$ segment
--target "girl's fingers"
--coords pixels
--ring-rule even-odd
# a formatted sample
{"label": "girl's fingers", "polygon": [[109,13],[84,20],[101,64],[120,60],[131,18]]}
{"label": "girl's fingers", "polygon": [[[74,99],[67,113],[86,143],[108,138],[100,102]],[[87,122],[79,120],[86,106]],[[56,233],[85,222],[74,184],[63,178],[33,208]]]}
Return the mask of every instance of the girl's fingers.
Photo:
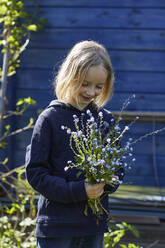
{"label": "girl's fingers", "polygon": [[92,199],[92,198],[96,198],[101,196],[104,192],[104,188],[105,184],[104,183],[96,184],[92,185],[86,182],[85,183],[85,187],[88,197]]}

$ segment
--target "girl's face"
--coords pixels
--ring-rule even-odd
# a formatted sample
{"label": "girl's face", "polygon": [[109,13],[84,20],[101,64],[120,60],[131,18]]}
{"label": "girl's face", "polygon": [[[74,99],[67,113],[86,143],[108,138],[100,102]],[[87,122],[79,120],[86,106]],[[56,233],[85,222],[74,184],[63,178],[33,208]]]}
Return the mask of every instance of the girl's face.
{"label": "girl's face", "polygon": [[[84,82],[83,82],[79,91],[77,95],[78,100],[79,104],[78,108],[82,109],[86,107],[94,98],[100,95],[103,89],[103,88],[106,83],[108,74],[104,67],[101,65],[96,65],[98,66],[94,66],[90,67],[86,75]],[[74,96],[72,104],[75,105]]]}

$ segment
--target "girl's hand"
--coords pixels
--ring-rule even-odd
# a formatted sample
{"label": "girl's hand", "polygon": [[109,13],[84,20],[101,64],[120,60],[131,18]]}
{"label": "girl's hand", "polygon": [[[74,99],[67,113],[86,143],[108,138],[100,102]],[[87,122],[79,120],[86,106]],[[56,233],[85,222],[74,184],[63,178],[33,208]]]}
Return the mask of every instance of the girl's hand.
{"label": "girl's hand", "polygon": [[113,175],[111,180],[109,181],[113,183],[115,182],[118,182],[119,178],[118,176]]}
{"label": "girl's hand", "polygon": [[95,199],[99,197],[104,193],[104,189],[105,183],[91,184],[85,181],[85,189],[88,196],[88,198],[93,199]]}

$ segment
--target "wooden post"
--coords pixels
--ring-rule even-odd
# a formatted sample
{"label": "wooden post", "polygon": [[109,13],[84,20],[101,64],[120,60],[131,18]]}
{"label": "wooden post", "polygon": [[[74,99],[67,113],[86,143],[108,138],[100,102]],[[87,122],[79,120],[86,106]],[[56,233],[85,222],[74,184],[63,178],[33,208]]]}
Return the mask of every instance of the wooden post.
{"label": "wooden post", "polygon": [[9,49],[8,46],[4,54],[3,59],[2,76],[1,82],[0,97],[0,138],[2,135],[2,126],[3,116],[5,108],[5,100],[7,85],[7,76],[8,72],[9,58]]}

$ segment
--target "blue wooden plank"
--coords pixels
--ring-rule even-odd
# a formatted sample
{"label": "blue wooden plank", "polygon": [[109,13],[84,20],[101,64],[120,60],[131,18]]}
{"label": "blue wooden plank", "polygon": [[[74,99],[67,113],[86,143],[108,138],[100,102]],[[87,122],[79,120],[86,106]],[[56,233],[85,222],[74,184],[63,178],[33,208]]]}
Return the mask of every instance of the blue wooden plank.
{"label": "blue wooden plank", "polygon": [[[165,52],[142,51],[110,51],[110,54],[114,68],[115,72],[116,70],[123,71],[151,71],[164,72],[165,70]],[[23,53],[22,58],[22,67],[25,68],[36,68],[49,69],[58,68],[59,66],[62,62],[67,54],[67,50],[49,49],[28,49],[27,51]]]}
{"label": "blue wooden plank", "polygon": [[[157,186],[157,182],[154,173],[153,174],[152,164],[148,164],[147,162],[147,158],[144,158],[145,163],[143,164],[142,165],[137,163],[136,167],[141,167],[136,169],[135,171],[133,167],[130,171],[130,173],[127,173],[127,171],[124,179],[124,183],[130,185],[144,185]],[[25,151],[26,147],[22,150],[17,150],[15,153],[15,162],[16,166],[20,166],[24,164],[25,158]],[[165,177],[163,173],[163,164],[160,166],[159,164],[158,170],[159,170],[161,166],[162,172],[162,174],[159,173],[158,176],[158,181],[162,187],[165,186]],[[151,171],[146,170],[146,167],[151,169],[149,170]],[[140,173],[136,174],[139,169]],[[161,161],[164,162],[164,159]],[[138,162],[138,158],[137,156],[137,160]],[[28,142],[27,143],[28,145]],[[149,173],[150,172],[152,173]]]}
{"label": "blue wooden plank", "polygon": [[135,72],[131,71],[127,72],[120,71],[115,73],[115,83],[114,85],[115,91],[120,92],[124,92],[149,93],[160,94],[165,92],[165,85],[164,80],[165,74],[164,72],[160,73],[150,72]]}
{"label": "blue wooden plank", "polygon": [[[135,156],[140,155],[150,155],[152,158],[153,150],[153,137],[148,137],[138,142],[134,145],[133,146],[133,153]],[[155,140],[155,147],[156,155],[160,155],[164,156],[165,154],[165,131],[161,133],[163,134],[161,135],[156,135]],[[23,134],[20,134],[16,136],[16,148],[18,149],[22,149],[25,147],[26,141],[27,140],[29,140],[29,136],[28,132],[24,132]],[[143,135],[132,133],[128,133],[130,134],[126,134],[122,142],[122,146],[126,146],[125,145],[128,140],[128,138],[132,138],[134,141]],[[147,133],[149,132],[144,132]]]}
{"label": "blue wooden plank", "polygon": [[[127,108],[127,110],[136,111],[143,111],[141,110],[148,111],[164,111],[165,109],[164,103],[165,95],[143,94],[136,94],[136,101],[132,102]],[[37,101],[37,107],[31,107],[34,108],[42,108],[47,105],[47,103],[53,99],[54,98],[53,93],[52,91],[46,90],[41,91],[33,90],[23,90],[19,89],[21,90],[17,90],[17,99],[22,97],[26,97],[30,96],[35,100]],[[106,107],[110,110],[112,111],[116,110],[120,110],[123,103],[130,95],[131,94],[128,94],[116,93],[111,100],[107,103]]]}
{"label": "blue wooden plank", "polygon": [[[140,156],[136,156],[136,161],[135,163],[129,171],[126,170],[125,173],[127,177],[135,176],[140,177],[152,177],[154,178],[155,176],[153,164],[152,157],[147,155],[138,155]],[[27,141],[23,149],[20,149],[15,152],[15,162],[17,166],[22,165],[24,162],[26,150],[26,146],[30,143],[30,139],[27,139]],[[165,156],[160,156],[160,155],[156,157],[156,158],[158,162],[156,165],[156,166],[158,173],[158,177],[162,177],[160,176],[164,175],[164,170]],[[30,135],[29,136],[30,138]]]}
{"label": "blue wooden plank", "polygon": [[127,50],[134,49],[138,50],[142,49],[149,50],[160,50],[165,51],[165,30],[132,30],[130,33],[130,30],[124,29],[84,29],[80,30],[75,28],[75,29],[66,28],[62,29],[57,28],[55,29],[45,29],[40,32],[35,33],[31,35],[31,39],[30,48],[49,48],[64,49],[68,49],[76,43],[82,40],[94,40],[104,44],[108,49],[122,49]]}
{"label": "blue wooden plank", "polygon": [[[165,127],[165,123],[155,123],[155,125],[154,127],[152,122],[146,122],[136,121],[129,129],[126,133],[127,134],[131,137],[132,135],[137,136],[141,136],[151,132],[155,130],[161,129],[161,128]],[[36,105],[36,108],[34,108],[30,107],[21,118],[19,117],[17,117],[17,126],[18,128],[22,128],[22,127],[27,125],[29,122],[30,117],[33,117],[35,121],[37,117],[39,113],[39,112]],[[121,130],[122,130],[132,122],[125,122],[121,121],[120,124],[120,126]],[[165,131],[162,133],[160,133],[156,134],[156,138],[158,136],[165,136]],[[49,104],[47,101],[47,105]],[[41,112],[41,109],[40,110]]]}
{"label": "blue wooden plank", "polygon": [[31,91],[27,90],[22,90],[17,89],[16,95],[16,99],[27,97],[29,97],[29,96],[36,101],[36,105],[35,106],[31,106],[31,109],[35,110],[37,109],[41,109],[47,106],[47,105],[50,101],[54,99],[54,96],[52,91],[48,90],[29,90]]}
{"label": "blue wooden plank", "polygon": [[[147,93],[162,94],[162,92],[165,92],[165,86],[164,79],[165,75],[162,71],[162,73],[156,72],[134,72],[130,71],[128,72],[116,71],[115,74],[115,79],[114,88],[115,92],[121,92],[130,93],[134,92],[141,93]],[[44,70],[40,69],[20,68],[17,72],[17,88],[20,89],[27,89],[31,90],[40,89],[49,89],[53,91],[53,82],[55,74],[55,71],[50,69],[46,69]]]}
{"label": "blue wooden plank", "polygon": [[[132,103],[128,106],[127,110],[136,111],[163,111],[164,113],[165,109],[164,103],[165,101],[165,94],[150,94],[136,93],[136,101],[132,101]],[[116,93],[112,98],[107,104],[107,108],[114,111],[115,110],[120,110],[123,103],[130,95],[131,94],[123,93]],[[134,93],[136,92],[131,92]]]}
{"label": "blue wooden plank", "polygon": [[17,85],[17,89],[26,89],[37,90],[41,90],[48,89],[53,91],[53,85],[54,73],[55,73],[53,69],[52,70],[46,69],[45,70],[39,69],[33,69],[19,68],[19,70],[17,72],[17,78],[18,76]]}
{"label": "blue wooden plank", "polygon": [[43,0],[33,2],[35,1],[33,0],[26,0],[23,2],[27,5],[25,6],[34,6],[35,4],[39,4],[41,7],[50,6],[50,7],[55,6],[66,6],[70,7],[81,6],[86,6],[93,7],[97,6],[100,7],[104,6],[111,7],[165,7],[165,3],[164,0],[154,1],[156,0],[145,0],[141,1],[133,0],[110,0],[112,1],[106,0],[101,0],[103,1],[97,0],[91,0],[93,1],[85,0]]}
{"label": "blue wooden plank", "polygon": [[[132,101],[130,105],[127,108],[127,112],[128,110],[135,111],[165,111],[165,104],[164,106],[165,98],[165,94],[145,94],[137,93],[136,96],[136,100]],[[42,108],[47,105],[47,103],[53,99],[54,97],[53,92],[49,90],[28,90],[17,89],[16,96],[17,100],[19,98],[27,97],[31,96],[33,99],[37,101],[37,107],[35,108]],[[106,107],[112,111],[119,110],[120,110],[122,105],[124,101],[130,97],[130,94],[124,93],[115,93],[111,100],[107,103]]]}
{"label": "blue wooden plank", "polygon": [[[161,177],[163,174],[164,176],[164,169],[165,157],[165,153],[164,156],[157,155],[156,158],[156,164],[154,165],[153,161],[153,157],[150,155],[135,155],[136,160],[134,164],[130,170],[126,170],[126,175],[131,176],[142,176],[142,177],[146,176]],[[157,171],[155,174],[155,170]]]}
{"label": "blue wooden plank", "polygon": [[[126,185],[131,185],[129,186],[134,185],[145,186],[149,186],[158,187],[158,186],[155,181],[154,178],[155,177],[145,176],[144,177],[138,176],[140,177],[136,176],[126,176],[124,180],[124,181]],[[159,177],[160,187],[164,187],[165,185],[165,177],[163,176],[161,177]]]}
{"label": "blue wooden plank", "polygon": [[164,29],[165,17],[165,8],[156,9],[158,8],[151,9],[147,8],[142,9],[126,8],[112,8],[108,7],[98,8],[90,8],[84,7],[78,8],[70,8],[44,7],[42,10],[42,15],[49,20],[47,26],[49,28],[55,27],[84,28],[84,27],[91,28],[128,28],[132,29],[147,28],[152,28]]}

